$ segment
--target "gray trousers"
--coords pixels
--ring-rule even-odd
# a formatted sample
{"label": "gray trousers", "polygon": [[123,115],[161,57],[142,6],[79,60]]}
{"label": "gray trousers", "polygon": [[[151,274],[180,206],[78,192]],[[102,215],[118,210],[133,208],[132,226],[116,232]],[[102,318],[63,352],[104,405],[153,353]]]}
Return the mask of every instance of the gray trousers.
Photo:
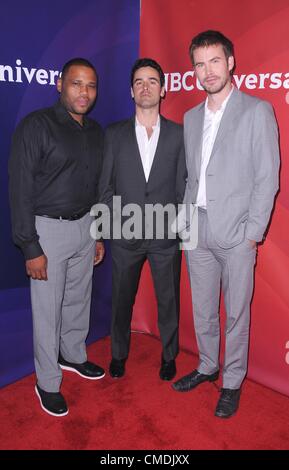
{"label": "gray trousers", "polygon": [[36,216],[36,228],[42,248],[48,259],[48,281],[31,280],[31,295],[33,319],[34,356],[38,386],[48,392],[59,392],[62,377],[62,373],[58,363],[59,350],[67,362],[82,363],[87,360],[85,342],[88,332],[89,324],[93,266],[95,250],[95,241],[91,238],[89,230],[92,219],[88,213],[79,220],[72,221],[58,220]]}
{"label": "gray trousers", "polygon": [[199,359],[198,372],[211,375],[219,369],[220,330],[219,313],[220,285],[222,282],[226,310],[225,343],[225,352],[223,372],[223,388],[239,389],[247,371],[247,364],[250,320],[250,303],[252,298],[256,252],[247,239],[235,247],[228,249],[224,249],[218,246],[210,229],[206,211],[199,210],[199,239],[197,249],[186,252],[186,256],[192,291],[194,322],[199,353]]}

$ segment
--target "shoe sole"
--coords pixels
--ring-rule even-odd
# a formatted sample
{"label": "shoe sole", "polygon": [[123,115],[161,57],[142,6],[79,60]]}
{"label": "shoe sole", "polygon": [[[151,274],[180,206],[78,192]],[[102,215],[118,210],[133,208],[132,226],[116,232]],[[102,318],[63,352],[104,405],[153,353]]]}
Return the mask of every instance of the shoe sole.
{"label": "shoe sole", "polygon": [[60,364],[59,363],[60,368],[67,371],[73,372],[86,379],[93,380],[98,380],[104,377],[105,376],[105,372],[103,375],[96,377],[91,377],[81,374],[80,372],[75,369],[71,367]]}
{"label": "shoe sole", "polygon": [[216,413],[214,414],[216,418],[217,417],[223,419],[228,419],[232,417],[237,414],[238,409],[236,410],[231,414],[229,415],[220,415]]}
{"label": "shoe sole", "polygon": [[119,375],[114,375],[110,373],[110,372],[109,370],[109,374],[111,378],[116,379],[120,379],[125,376],[125,372],[124,370],[123,374]]}
{"label": "shoe sole", "polygon": [[174,379],[176,375],[175,373],[172,377],[161,377],[163,376],[159,375],[160,380],[165,381],[170,381]]}
{"label": "shoe sole", "polygon": [[44,411],[48,414],[55,417],[61,417],[66,416],[69,412],[69,410],[63,413],[57,414],[50,411],[46,408],[44,406],[42,402],[41,397],[38,391],[36,386],[35,385],[35,390],[36,394],[39,399],[41,407],[43,410]]}

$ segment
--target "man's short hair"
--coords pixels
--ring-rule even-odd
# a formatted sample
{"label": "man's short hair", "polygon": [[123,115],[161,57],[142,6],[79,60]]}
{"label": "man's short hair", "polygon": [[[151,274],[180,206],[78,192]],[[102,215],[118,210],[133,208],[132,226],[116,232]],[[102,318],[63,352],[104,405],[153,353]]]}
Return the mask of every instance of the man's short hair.
{"label": "man's short hair", "polygon": [[[231,40],[224,36],[221,32],[213,30],[209,30],[202,32],[197,35],[192,39],[189,50],[191,61],[194,66],[194,59],[193,54],[196,49],[202,47],[207,47],[213,45],[222,45],[225,55],[227,59],[231,56],[235,57],[234,56],[234,46]],[[231,72],[232,75],[235,68],[235,64]]]}
{"label": "man's short hair", "polygon": [[71,66],[82,66],[87,67],[93,70],[97,77],[97,73],[95,68],[93,64],[86,59],[82,58],[74,58],[65,63],[65,64],[62,69],[61,75],[61,79],[64,80],[65,77],[69,70]]}
{"label": "man's short hair", "polygon": [[141,68],[144,67],[149,67],[154,68],[158,72],[160,80],[160,84],[162,88],[163,87],[165,83],[165,78],[164,73],[160,65],[154,60],[150,58],[139,58],[141,59],[137,59],[132,68],[131,73],[131,87],[133,87],[134,76],[136,71]]}

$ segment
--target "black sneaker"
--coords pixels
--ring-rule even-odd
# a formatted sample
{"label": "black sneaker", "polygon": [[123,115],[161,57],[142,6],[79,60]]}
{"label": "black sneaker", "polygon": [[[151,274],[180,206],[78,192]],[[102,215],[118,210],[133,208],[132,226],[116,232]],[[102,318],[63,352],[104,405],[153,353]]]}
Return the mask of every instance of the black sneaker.
{"label": "black sneaker", "polygon": [[97,365],[91,362],[87,361],[83,363],[79,364],[75,363],[71,363],[67,361],[59,354],[59,357],[58,362],[61,368],[61,369],[71,371],[76,373],[82,377],[88,379],[93,380],[97,380],[102,378],[106,375],[104,369]]}
{"label": "black sneaker", "polygon": [[47,392],[43,390],[36,384],[35,389],[36,394],[39,399],[41,407],[45,412],[53,416],[59,417],[67,415],[69,411],[67,405],[63,396],[60,392]]}

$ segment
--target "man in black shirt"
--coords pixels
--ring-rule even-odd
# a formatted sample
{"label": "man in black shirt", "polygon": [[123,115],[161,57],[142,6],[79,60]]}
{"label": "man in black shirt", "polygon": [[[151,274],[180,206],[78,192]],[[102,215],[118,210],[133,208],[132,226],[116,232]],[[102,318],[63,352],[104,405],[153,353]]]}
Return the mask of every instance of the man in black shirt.
{"label": "man in black shirt", "polygon": [[99,263],[105,254],[102,242],[95,242],[90,235],[91,218],[89,213],[91,206],[97,202],[98,182],[102,160],[103,138],[101,127],[94,121],[85,116],[95,103],[97,92],[97,74],[92,64],[86,60],[77,58],[70,61],[63,67],[61,78],[56,83],[61,98],[53,107],[33,112],[21,121],[13,137],[11,156],[9,162],[10,198],[13,238],[24,254],[27,274],[31,279],[31,294],[34,334],[34,354],[37,382],[35,389],[42,408],[52,416],[64,416],[69,412],[65,400],[59,391],[62,378],[62,369],[69,370],[89,379],[101,379],[105,370],[87,360],[85,341],[88,332],[91,295],[93,265]]}

